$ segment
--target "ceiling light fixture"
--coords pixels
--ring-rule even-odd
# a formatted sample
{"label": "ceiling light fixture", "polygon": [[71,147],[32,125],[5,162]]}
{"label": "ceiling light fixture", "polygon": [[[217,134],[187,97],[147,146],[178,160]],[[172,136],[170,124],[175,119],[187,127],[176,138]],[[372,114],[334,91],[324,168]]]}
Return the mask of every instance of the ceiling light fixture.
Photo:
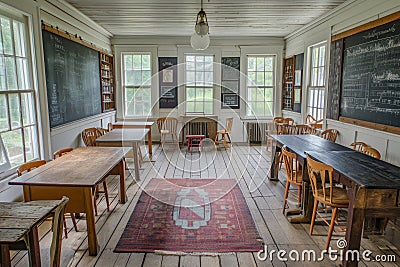
{"label": "ceiling light fixture", "polygon": [[191,40],[191,46],[196,50],[204,50],[208,48],[210,42],[209,33],[209,28],[205,11],[203,9],[203,0],[201,0],[201,9],[197,15],[196,21],[195,30],[191,37],[190,42]]}

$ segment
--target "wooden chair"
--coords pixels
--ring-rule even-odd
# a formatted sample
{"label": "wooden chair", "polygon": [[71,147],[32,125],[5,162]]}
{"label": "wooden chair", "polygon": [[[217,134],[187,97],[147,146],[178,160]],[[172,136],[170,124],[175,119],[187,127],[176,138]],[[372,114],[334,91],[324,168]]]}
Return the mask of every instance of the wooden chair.
{"label": "wooden chair", "polygon": [[326,130],[321,133],[321,137],[332,142],[335,142],[338,134],[338,131],[335,129],[328,129]]}
{"label": "wooden chair", "polygon": [[310,130],[310,126],[306,124],[296,124],[295,127],[295,134],[309,134]]}
{"label": "wooden chair", "polygon": [[358,141],[359,142],[354,142],[351,144],[350,145],[354,151],[355,150],[361,152],[363,152],[366,147],[368,147],[368,145],[366,143]]}
{"label": "wooden chair", "polygon": [[378,159],[382,158],[381,157],[380,152],[377,150],[373,148],[368,146],[367,148],[366,146],[362,152],[363,153]]}
{"label": "wooden chair", "polygon": [[317,120],[311,115],[309,113],[306,117],[305,124],[310,125],[310,126],[318,129],[322,129],[322,125],[323,119]]}
{"label": "wooden chair", "polygon": [[18,176],[21,176],[24,172],[28,172],[45,164],[46,164],[46,161],[44,160],[35,160],[37,161],[33,161],[25,163],[19,166],[19,169],[18,167],[17,172]]}
{"label": "wooden chair", "polygon": [[[287,176],[286,186],[285,190],[283,208],[283,214],[285,213],[287,198],[289,193],[294,196],[297,197],[297,201],[299,205],[301,203],[302,181],[302,171],[300,167],[300,165],[297,161],[297,157],[296,154],[289,152],[285,146],[282,149],[281,155],[282,155],[285,165],[286,172]],[[297,186],[297,194],[293,193],[290,188],[291,183],[292,184],[296,186]]]}
{"label": "wooden chair", "polygon": [[[232,143],[231,140],[230,134],[232,127],[233,122],[233,118],[227,118],[226,121],[226,128],[221,130],[218,130],[215,137],[215,144],[218,145],[219,143],[219,137],[220,133],[221,135],[225,149],[227,148],[227,143],[231,143]],[[225,134],[229,140],[228,142],[226,140]]]}
{"label": "wooden chair", "polygon": [[[328,249],[337,218],[339,208],[348,208],[349,204],[349,200],[346,189],[334,186],[333,177],[333,168],[326,164],[318,162],[312,159],[307,154],[307,165],[310,182],[314,198],[314,205],[310,228],[310,235],[312,235],[316,217],[317,215],[324,220],[329,226],[328,234],[325,249]],[[329,223],[326,219],[327,216],[323,216],[319,211],[329,209],[333,209],[330,221]],[[318,208],[319,203],[323,204],[323,208]],[[342,228],[341,231],[345,231]]]}
{"label": "wooden chair", "polygon": [[[61,149],[53,153],[53,158],[54,160],[72,151],[74,149],[72,148],[63,148],[65,149]],[[76,220],[74,213],[71,213],[69,214],[73,223],[74,228],[78,233],[78,230]],[[68,238],[68,234],[66,222],[65,215],[65,213],[63,217],[64,229],[64,233],[66,238]]]}
{"label": "wooden chair", "polygon": [[[95,140],[107,132],[107,130],[102,128],[88,128],[82,131],[82,138],[86,146],[95,146]],[[101,192],[98,185],[97,185],[94,193],[96,196],[100,193],[104,193],[106,198],[107,210],[109,211],[110,204],[109,201],[108,190],[106,180],[107,176],[101,182],[103,186],[103,190]],[[98,215],[97,204],[97,202],[95,206],[94,205],[95,211],[95,215]]]}
{"label": "wooden chair", "polygon": [[173,143],[178,141],[177,135],[177,131],[178,121],[176,118],[168,117],[157,118],[157,123],[158,129],[161,135],[161,139],[160,140],[161,144],[165,142],[166,140],[165,136],[170,135]]}
{"label": "wooden chair", "polygon": [[65,209],[66,205],[69,200],[70,199],[64,196],[61,200],[58,206],[54,212],[53,217],[52,227],[53,231],[52,240],[50,248],[50,259],[49,266],[58,267],[60,266],[61,251],[62,237],[63,222],[62,221],[63,216],[61,215],[65,214]]}

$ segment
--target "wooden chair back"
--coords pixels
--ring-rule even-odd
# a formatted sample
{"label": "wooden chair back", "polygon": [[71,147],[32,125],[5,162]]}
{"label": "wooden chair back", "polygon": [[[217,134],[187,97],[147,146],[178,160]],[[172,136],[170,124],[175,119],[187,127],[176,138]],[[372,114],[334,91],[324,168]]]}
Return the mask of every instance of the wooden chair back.
{"label": "wooden chair back", "polygon": [[226,121],[226,132],[229,133],[231,132],[233,123],[233,118],[227,118]]}
{"label": "wooden chair back", "polygon": [[18,167],[17,172],[18,176],[21,176],[24,172],[28,172],[45,164],[46,164],[46,161],[44,160],[35,160],[37,161],[33,161],[25,163],[19,166],[19,169]]}
{"label": "wooden chair back", "polygon": [[[331,166],[314,160],[307,155],[307,169],[310,182],[312,189],[313,194],[315,198],[322,197],[326,201],[328,205],[332,204],[333,190],[334,185],[333,182],[333,169]],[[329,187],[326,186],[329,185]]]}
{"label": "wooden chair back", "polygon": [[309,113],[306,117],[305,124],[307,124],[313,127],[320,129],[322,128],[322,125],[323,119],[317,120],[310,114]]}
{"label": "wooden chair back", "polygon": [[335,142],[338,134],[338,131],[335,129],[328,129],[326,130],[321,133],[321,137],[332,142]]}
{"label": "wooden chair back", "polygon": [[112,129],[113,131],[113,125],[110,121],[107,125],[107,129],[109,133]]}
{"label": "wooden chair back", "polygon": [[102,133],[103,131],[99,129],[102,129],[103,128],[87,128],[82,131],[82,138],[86,146],[95,146],[95,140],[99,137],[103,135]]}
{"label": "wooden chair back", "polygon": [[283,122],[284,118],[285,117],[274,117],[273,120],[273,122],[279,122],[277,123]]}
{"label": "wooden chair back", "polygon": [[99,130],[100,136],[101,136],[107,133],[108,133],[108,129],[100,128],[102,127],[97,127],[98,132]]}
{"label": "wooden chair back", "polygon": [[295,127],[295,134],[309,134],[311,129],[309,128],[312,128],[308,125],[304,124],[296,124]]}
{"label": "wooden chair back", "polygon": [[163,117],[158,119],[157,120],[157,125],[160,132],[160,134],[162,130],[167,130],[169,134],[176,134],[177,131],[178,121],[176,118],[170,117]]}
{"label": "wooden chair back", "polygon": [[381,157],[380,152],[377,150],[373,148],[368,146],[369,147],[365,147],[363,151],[362,150],[363,153],[378,159],[382,158]]}
{"label": "wooden chair back", "polygon": [[50,262],[49,266],[58,267],[60,266],[60,262],[62,246],[62,236],[64,217],[65,209],[66,205],[69,200],[69,198],[64,196],[61,200],[58,206],[54,212],[53,219],[52,228],[53,232],[51,245],[50,248]]}
{"label": "wooden chair back", "polygon": [[294,123],[294,119],[290,118],[285,118],[281,121],[286,124],[293,125]]}
{"label": "wooden chair back", "polygon": [[300,164],[298,164],[296,154],[293,153],[288,151],[285,145],[282,149],[282,155],[285,166],[286,173],[287,175],[287,179],[295,183],[301,183],[302,179],[302,177],[297,175]]}
{"label": "wooden chair back", "polygon": [[57,151],[53,153],[53,159],[55,159],[64,155],[72,151],[74,149],[72,148],[62,148],[64,149],[57,150]]}
{"label": "wooden chair back", "polygon": [[354,142],[349,145],[353,148],[351,149],[361,152],[363,152],[366,147],[368,147],[368,145],[367,144],[363,142],[357,141],[358,142]]}

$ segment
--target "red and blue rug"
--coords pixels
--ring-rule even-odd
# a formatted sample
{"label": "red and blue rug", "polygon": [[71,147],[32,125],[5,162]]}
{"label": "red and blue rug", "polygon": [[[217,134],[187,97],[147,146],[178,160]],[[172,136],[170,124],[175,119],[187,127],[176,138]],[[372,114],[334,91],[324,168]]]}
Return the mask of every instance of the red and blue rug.
{"label": "red and blue rug", "polygon": [[241,191],[234,179],[152,179],[143,191],[116,247],[114,252],[153,252],[157,251],[172,252],[201,253],[252,252],[259,251],[262,247],[258,232]]}

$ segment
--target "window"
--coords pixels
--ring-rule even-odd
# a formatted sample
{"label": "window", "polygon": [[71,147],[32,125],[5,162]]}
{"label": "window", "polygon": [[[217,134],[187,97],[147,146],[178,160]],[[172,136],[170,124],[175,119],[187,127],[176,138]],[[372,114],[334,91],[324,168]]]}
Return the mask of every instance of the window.
{"label": "window", "polygon": [[149,116],[151,109],[151,76],[152,72],[151,67],[151,54],[143,54],[135,53],[133,54],[123,54],[123,88],[125,95],[125,116]]}
{"label": "window", "polygon": [[247,116],[258,116],[262,117],[267,116],[272,116],[273,112],[273,94],[275,86],[275,72],[274,74],[275,56],[247,56],[247,64]]}
{"label": "window", "polygon": [[318,120],[323,119],[324,115],[324,107],[325,85],[325,58],[326,44],[325,43],[311,47],[311,54],[310,79],[310,83],[308,89],[308,98],[307,109],[308,113]]}
{"label": "window", "polygon": [[29,61],[26,32],[27,26],[23,19],[17,20],[0,14],[0,118],[0,134],[12,168],[25,162],[39,158],[39,145],[37,131],[37,119],[35,115],[35,92],[32,86],[31,76],[29,66]]}
{"label": "window", "polygon": [[186,83],[185,81],[186,91],[186,113],[194,113],[213,114],[213,61],[214,57],[205,55],[185,55],[185,68],[186,76],[185,74]]}

